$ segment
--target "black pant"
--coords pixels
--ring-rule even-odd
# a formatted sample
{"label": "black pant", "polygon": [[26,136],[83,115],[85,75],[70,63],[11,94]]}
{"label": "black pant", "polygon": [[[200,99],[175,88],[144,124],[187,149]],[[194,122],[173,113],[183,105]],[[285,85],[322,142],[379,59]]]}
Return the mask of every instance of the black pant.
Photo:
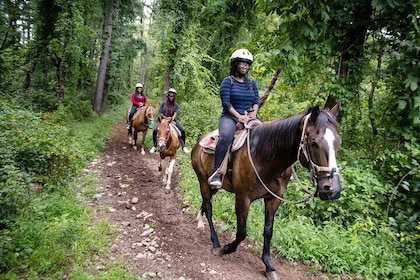
{"label": "black pant", "polygon": [[128,122],[130,122],[137,109],[140,107],[133,104],[130,109],[129,115],[128,118]]}
{"label": "black pant", "polygon": [[219,137],[215,152],[214,159],[214,172],[220,167],[231,144],[234,138],[236,128],[237,119],[229,115],[222,115],[219,119],[218,129],[219,131]]}

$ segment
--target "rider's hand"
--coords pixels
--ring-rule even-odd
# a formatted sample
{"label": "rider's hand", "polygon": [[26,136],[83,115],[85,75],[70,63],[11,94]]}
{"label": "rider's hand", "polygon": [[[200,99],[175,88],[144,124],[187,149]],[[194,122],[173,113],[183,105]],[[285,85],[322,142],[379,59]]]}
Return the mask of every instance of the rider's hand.
{"label": "rider's hand", "polygon": [[252,119],[248,116],[246,115],[241,115],[238,120],[239,120],[239,122],[246,124]]}

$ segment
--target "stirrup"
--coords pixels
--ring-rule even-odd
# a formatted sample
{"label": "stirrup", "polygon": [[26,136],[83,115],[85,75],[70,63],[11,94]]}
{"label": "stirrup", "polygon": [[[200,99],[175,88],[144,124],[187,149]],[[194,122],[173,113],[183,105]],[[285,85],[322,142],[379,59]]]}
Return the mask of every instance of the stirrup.
{"label": "stirrup", "polygon": [[216,171],[209,177],[208,182],[212,189],[217,189],[221,188],[222,184],[222,174]]}

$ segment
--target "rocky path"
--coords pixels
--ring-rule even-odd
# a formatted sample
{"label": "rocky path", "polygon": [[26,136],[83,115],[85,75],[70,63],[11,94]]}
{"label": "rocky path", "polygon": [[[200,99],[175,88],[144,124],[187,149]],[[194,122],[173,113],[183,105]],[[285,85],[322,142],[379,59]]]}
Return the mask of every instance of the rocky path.
{"label": "rocky path", "polygon": [[[264,266],[260,258],[261,250],[254,244],[247,240],[240,245],[237,252],[221,257],[213,255],[211,251],[211,243],[207,225],[204,231],[198,231],[194,213],[190,213],[187,203],[177,195],[177,189],[169,194],[165,194],[158,170],[158,155],[147,152],[143,157],[139,151],[134,150],[127,144],[125,125],[122,121],[116,126],[109,139],[103,152],[98,160],[92,162],[89,172],[98,172],[103,180],[102,186],[91,203],[95,210],[98,217],[109,219],[117,229],[118,233],[115,239],[109,246],[109,253],[104,261],[123,260],[125,268],[140,279],[209,279],[250,280],[265,279]],[[273,262],[279,273],[281,279],[293,280],[304,279],[327,279],[318,275],[311,275],[309,267],[274,257]],[[219,235],[221,244],[232,241],[234,232],[226,232]],[[107,264],[103,263],[103,267],[99,265],[95,269],[101,269]],[[175,174],[180,169],[176,165]],[[176,185],[177,177],[172,184]]]}

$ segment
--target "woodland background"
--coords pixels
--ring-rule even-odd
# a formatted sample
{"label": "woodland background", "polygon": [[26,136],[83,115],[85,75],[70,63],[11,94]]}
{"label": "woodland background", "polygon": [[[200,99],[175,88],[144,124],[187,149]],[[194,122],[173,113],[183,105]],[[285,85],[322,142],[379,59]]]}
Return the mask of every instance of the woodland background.
{"label": "woodland background", "polygon": [[[300,1],[238,0],[165,0],[149,2],[131,0],[75,1],[53,0],[0,0],[0,219],[0,276],[14,280],[23,270],[35,279],[56,275],[65,268],[70,271],[86,256],[83,240],[101,246],[87,230],[89,213],[80,207],[75,196],[75,178],[103,146],[110,128],[123,117],[136,82],[142,82],[152,103],[158,105],[169,87],[176,87],[182,112],[179,117],[187,132],[187,143],[192,147],[197,136],[216,127],[220,105],[217,87],[229,71],[229,56],[236,48],[247,48],[255,55],[250,75],[257,83],[262,94],[277,73],[278,78],[259,114],[262,120],[283,118],[318,104],[328,107],[341,100],[340,132],[343,142],[338,158],[344,188],[342,197],[334,203],[315,200],[303,205],[286,205],[279,210],[277,227],[273,241],[279,254],[293,260],[301,260],[333,274],[352,274],[367,279],[416,279],[420,273],[420,174],[419,170],[420,94],[420,2],[416,0],[352,0],[344,1],[304,0]],[[187,195],[198,186],[188,161],[183,159],[181,185]],[[214,213],[234,227],[234,212],[221,208]],[[261,225],[249,221],[251,238],[261,239]],[[291,199],[299,197],[299,189],[292,184],[286,195]],[[199,197],[190,194],[190,199],[198,206]],[[74,254],[73,261],[68,261],[69,250]],[[40,236],[46,237],[47,243],[40,242]],[[256,204],[255,214],[263,205]]]}

